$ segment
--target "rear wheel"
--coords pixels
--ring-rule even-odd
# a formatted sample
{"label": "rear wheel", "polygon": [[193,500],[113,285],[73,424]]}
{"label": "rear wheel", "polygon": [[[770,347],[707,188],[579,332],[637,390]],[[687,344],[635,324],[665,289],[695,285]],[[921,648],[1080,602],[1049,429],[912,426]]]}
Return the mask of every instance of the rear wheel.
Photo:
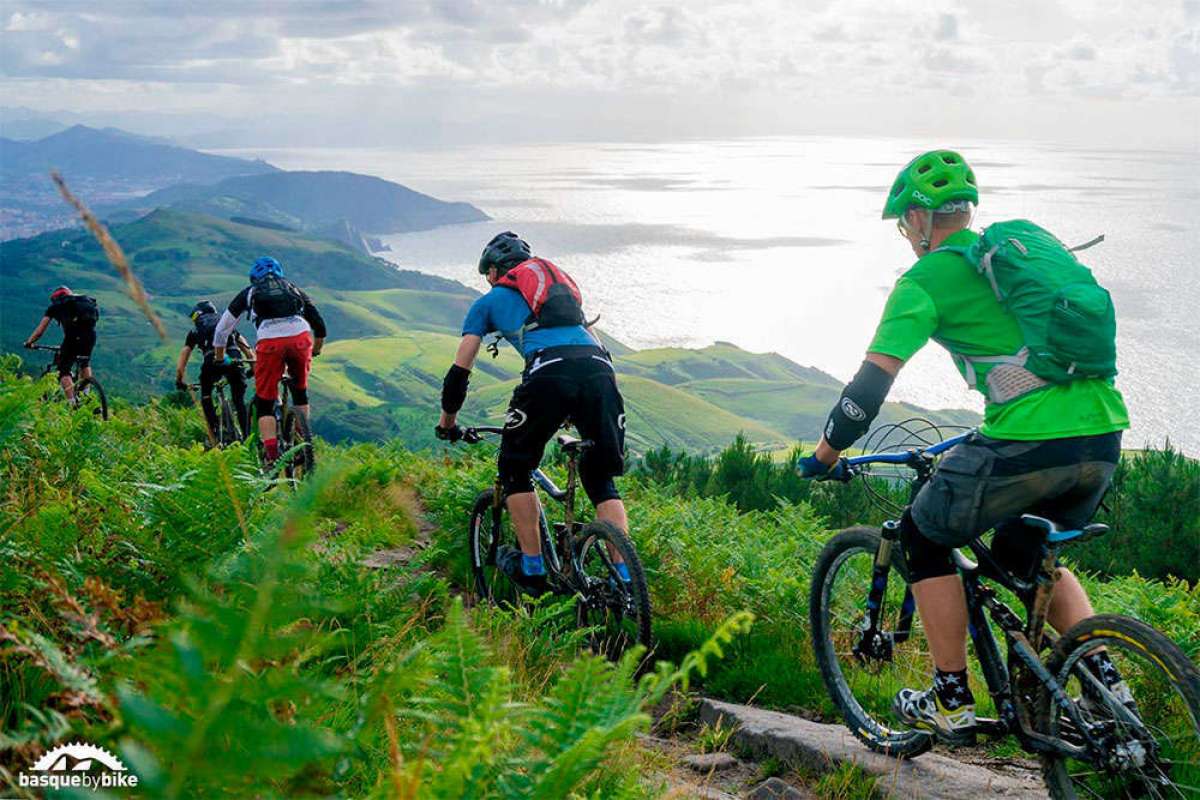
{"label": "rear wheel", "polygon": [[[644,570],[634,546],[626,534],[612,524],[597,520],[585,525],[576,538],[577,566],[580,572],[581,584],[577,601],[577,621],[580,626],[595,629],[589,638],[594,652],[615,659],[633,645],[651,646],[651,606]],[[626,564],[631,580],[623,581],[615,566],[617,556]]]}
{"label": "rear wheel", "polygon": [[930,683],[928,646],[912,606],[896,542],[878,626],[879,639],[864,648],[863,633],[868,623],[868,597],[872,583],[874,563],[881,543],[879,530],[863,526],[842,530],[827,543],[817,561],[810,590],[810,620],[814,651],[828,692],[852,733],[872,750],[896,757],[912,757],[928,751],[934,742],[928,733],[900,726],[891,710],[893,696],[901,687],[923,688]]}
{"label": "rear wheel", "polygon": [[[496,566],[496,554],[499,547],[505,545],[515,548],[519,546],[510,516],[502,503],[497,508],[494,503],[495,489],[491,487],[477,495],[470,518],[468,548],[473,586],[477,600],[495,605],[515,605],[520,597],[518,587]],[[543,555],[552,554],[545,516],[541,514],[539,518]]]}
{"label": "rear wheel", "polygon": [[[1064,800],[1080,798],[1200,798],[1200,672],[1174,643],[1144,623],[1128,617],[1101,614],[1078,623],[1059,640],[1047,665],[1074,704],[1101,750],[1092,762],[1049,756],[1042,757],[1043,775],[1053,798]],[[1038,726],[1042,733],[1082,746],[1083,738],[1066,711],[1044,690],[1039,701]],[[1125,685],[1108,689],[1081,659],[1103,646]]]}
{"label": "rear wheel", "polygon": [[101,384],[94,377],[81,380],[76,385],[76,397],[80,405],[91,408],[93,414],[100,419],[107,420],[109,416],[107,397]]}
{"label": "rear wheel", "polygon": [[219,416],[218,441],[222,447],[228,446],[240,441],[240,434],[235,415],[228,397],[222,393],[220,404],[221,408]]}

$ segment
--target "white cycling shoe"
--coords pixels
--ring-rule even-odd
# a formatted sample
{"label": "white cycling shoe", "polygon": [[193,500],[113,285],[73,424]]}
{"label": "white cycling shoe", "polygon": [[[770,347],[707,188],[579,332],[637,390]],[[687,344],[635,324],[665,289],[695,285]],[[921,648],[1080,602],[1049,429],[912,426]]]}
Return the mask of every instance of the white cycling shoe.
{"label": "white cycling shoe", "polygon": [[924,691],[903,688],[893,699],[893,710],[896,716],[911,727],[933,733],[942,742],[955,746],[970,746],[976,744],[976,725],[975,704],[967,704],[951,710],[945,708],[937,697],[935,689],[931,688]]}

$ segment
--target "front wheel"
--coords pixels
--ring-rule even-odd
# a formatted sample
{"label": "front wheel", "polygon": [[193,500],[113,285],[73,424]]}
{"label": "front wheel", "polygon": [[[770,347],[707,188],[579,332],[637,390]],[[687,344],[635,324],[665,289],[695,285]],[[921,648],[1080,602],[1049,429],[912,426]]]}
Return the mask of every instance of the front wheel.
{"label": "front wheel", "polygon": [[[614,525],[596,519],[583,527],[576,539],[576,574],[579,579],[577,606],[577,621],[580,626],[593,629],[589,639],[594,652],[613,659],[618,658],[627,648],[639,644],[649,648],[651,644],[651,605],[643,566],[629,537]],[[631,580],[623,580],[616,567],[617,561],[624,561]]]}
{"label": "front wheel", "polygon": [[241,436],[231,404],[228,398],[222,393],[220,405],[218,440],[220,446],[225,447],[236,443],[240,440]]}
{"label": "front wheel", "polygon": [[108,420],[109,414],[106,394],[99,381],[93,377],[81,380],[76,385],[76,397],[79,404],[89,406],[95,416],[102,420]]}
{"label": "front wheel", "polygon": [[[1097,747],[1089,762],[1050,755],[1042,757],[1043,775],[1051,796],[1059,800],[1082,798],[1167,798],[1200,797],[1200,671],[1175,644],[1151,627],[1135,619],[1114,615],[1098,615],[1080,622],[1059,639],[1046,666],[1063,688]],[[1042,733],[1081,747],[1085,739],[1068,712],[1044,690],[1040,697],[1036,724]],[[1103,648],[1117,673],[1104,679],[1085,658]]]}
{"label": "front wheel", "polygon": [[[516,605],[519,599],[519,589],[496,565],[496,554],[501,545],[519,548],[512,522],[503,503],[495,504],[495,488],[489,488],[477,495],[470,518],[468,536],[468,549],[471,565],[471,580],[477,600],[494,605]],[[539,523],[542,552],[549,566],[553,565],[553,548],[549,538],[548,527],[544,513],[539,513]]]}
{"label": "front wheel", "polygon": [[914,757],[930,749],[934,741],[928,733],[901,726],[891,711],[893,695],[902,687],[924,688],[930,682],[928,649],[902,569],[898,541],[894,545],[875,637],[864,636],[868,623],[868,604],[874,565],[882,540],[879,530],[862,526],[839,531],[826,545],[817,560],[810,589],[810,620],[813,649],[828,693],[854,736],[873,750],[895,757]]}

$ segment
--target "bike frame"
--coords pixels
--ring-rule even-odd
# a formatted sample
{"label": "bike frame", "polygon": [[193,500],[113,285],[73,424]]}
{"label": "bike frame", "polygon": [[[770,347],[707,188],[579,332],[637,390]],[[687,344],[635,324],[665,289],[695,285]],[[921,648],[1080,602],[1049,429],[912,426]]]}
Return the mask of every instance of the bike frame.
{"label": "bike frame", "polygon": [[[977,731],[991,736],[1015,735],[1028,751],[1085,760],[1101,746],[1089,733],[1089,728],[1055,676],[1044,665],[1038,653],[1049,640],[1045,631],[1046,616],[1058,573],[1056,547],[1043,539],[1037,576],[1032,583],[1016,578],[1000,566],[984,542],[977,538],[967,545],[979,561],[973,561],[957,548],[952,556],[964,587],[968,616],[968,630],[1000,719],[979,719]],[[900,536],[900,520],[888,520],[882,525],[880,546],[876,555],[867,602],[867,624],[852,651],[857,658],[891,660],[893,647],[909,638],[916,606],[911,587],[907,585],[895,633],[884,633],[879,629],[892,561],[892,553]],[[871,464],[892,464],[914,469],[909,504],[933,475],[935,458],[970,437],[970,432],[922,449],[864,455],[845,459],[853,475],[861,473],[861,468]],[[1029,708],[1014,689],[1014,680],[1026,687],[1045,686],[1087,742],[1084,748],[1035,732]],[[993,588],[982,581],[984,577],[998,582],[1015,593],[1028,608],[1025,622],[1001,601]],[[1009,655],[1006,662],[991,626],[992,621],[1002,630]]]}
{"label": "bike frame", "polygon": [[[530,474],[535,488],[541,488],[549,497],[564,507],[564,522],[553,524],[554,535],[550,534],[550,525],[546,519],[540,498],[538,499],[540,527],[547,532],[543,542],[543,551],[548,567],[547,572],[566,585],[575,588],[576,577],[583,572],[578,555],[571,546],[570,539],[584,524],[576,519],[575,508],[578,469],[575,452],[567,452],[567,478],[565,487],[561,488],[539,467]],[[502,510],[505,498],[499,474],[496,476],[493,495],[493,512],[497,521]],[[474,427],[467,430],[475,434],[486,433],[501,435],[505,429],[498,427]],[[569,555],[565,562],[559,556],[560,551]],[[495,562],[495,552],[489,554],[489,561]]]}

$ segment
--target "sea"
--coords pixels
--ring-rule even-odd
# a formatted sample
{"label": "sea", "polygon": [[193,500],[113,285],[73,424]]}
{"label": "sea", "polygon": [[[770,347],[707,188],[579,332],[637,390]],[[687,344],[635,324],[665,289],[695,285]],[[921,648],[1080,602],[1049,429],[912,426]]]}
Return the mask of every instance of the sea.
{"label": "sea", "polygon": [[[379,254],[406,268],[437,274],[486,290],[475,268],[481,247],[496,231],[514,230],[580,282],[588,314],[600,314],[600,327],[633,348],[699,347],[723,340],[755,352],[773,351],[846,380],[856,371],[874,330],[889,289],[914,258],[892,223],[880,220],[884,196],[900,166],[920,151],[946,143],[884,138],[791,137],[650,143],[566,143],[415,149],[242,149],[225,153],[264,158],[285,169],[347,170],[380,176],[444,200],[469,201],[492,217],[491,221],[381,237],[392,250]],[[1104,234],[1105,241],[1080,255],[1114,296],[1118,317],[1119,385],[1134,420],[1126,447],[1161,446],[1167,441],[1195,456],[1200,448],[1200,150],[1102,149],[1047,142],[969,141],[951,143],[974,165],[982,196],[974,225],[1012,218],[1031,218],[1071,245]],[[892,395],[931,408],[982,408],[982,400],[967,389],[944,351],[932,342],[905,366]]]}

